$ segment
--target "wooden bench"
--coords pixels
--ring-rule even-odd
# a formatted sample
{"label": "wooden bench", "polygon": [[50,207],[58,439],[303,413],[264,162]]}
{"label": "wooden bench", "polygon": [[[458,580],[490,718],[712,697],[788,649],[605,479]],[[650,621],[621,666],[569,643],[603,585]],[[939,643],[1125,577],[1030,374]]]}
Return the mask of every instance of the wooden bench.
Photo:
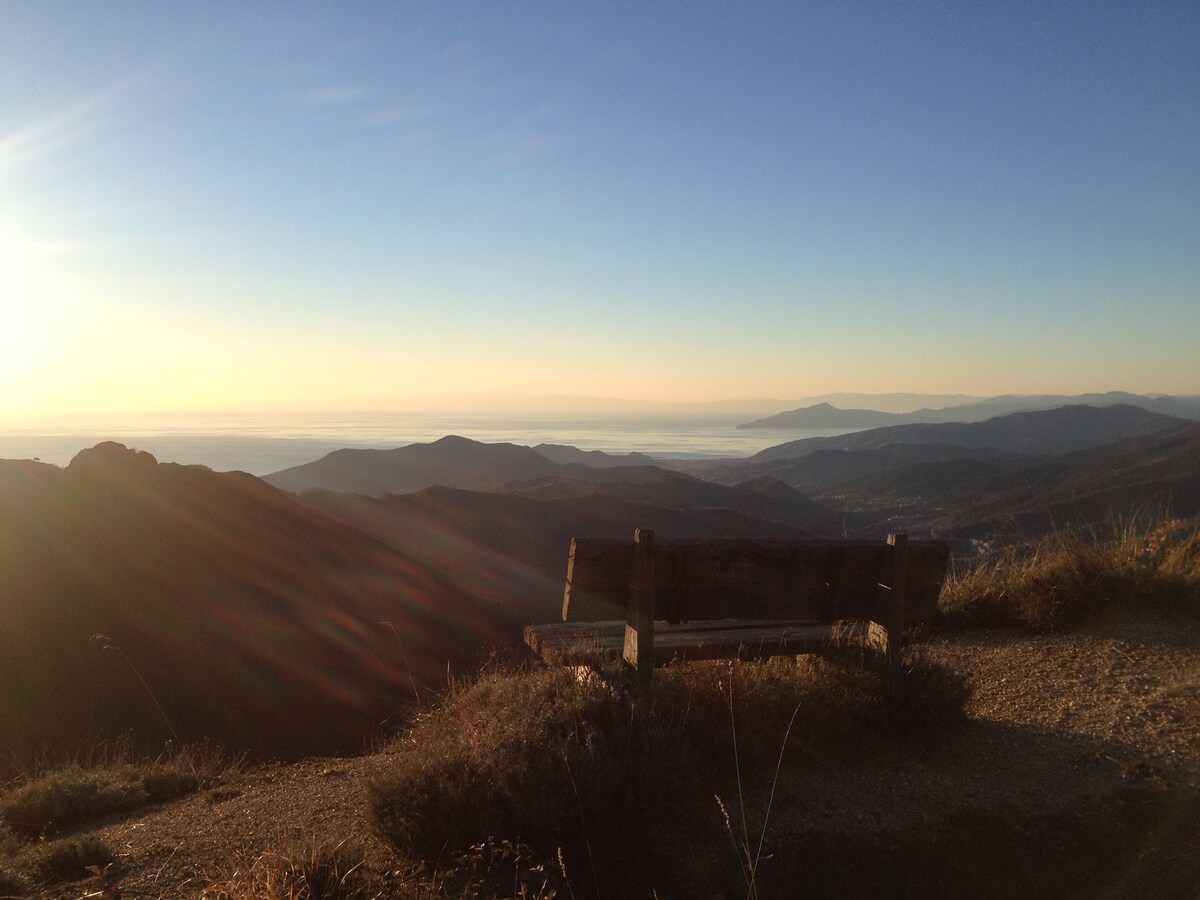
{"label": "wooden bench", "polygon": [[574,665],[620,655],[640,682],[648,683],[656,664],[675,659],[753,658],[810,652],[853,641],[874,645],[893,661],[910,627],[933,619],[950,552],[946,543],[909,541],[904,533],[892,535],[885,541],[800,541],[766,540],[655,541],[652,529],[640,528],[632,541],[574,538],[571,543],[561,623],[527,626],[524,640],[546,663]]}

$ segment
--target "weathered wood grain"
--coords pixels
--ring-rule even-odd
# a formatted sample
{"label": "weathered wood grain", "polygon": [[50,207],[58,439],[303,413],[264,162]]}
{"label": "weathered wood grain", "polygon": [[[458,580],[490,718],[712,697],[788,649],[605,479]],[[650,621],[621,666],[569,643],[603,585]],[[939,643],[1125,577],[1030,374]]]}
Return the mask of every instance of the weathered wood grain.
{"label": "weathered wood grain", "polygon": [[[654,589],[657,618],[673,621],[727,617],[732,613],[746,617],[871,618],[878,610],[878,575],[885,551],[883,542],[843,541],[815,542],[730,540],[722,541],[657,541]],[[633,544],[629,541],[576,538],[572,543],[563,608],[563,621],[601,621],[624,616],[633,566]],[[949,546],[934,542],[910,542],[908,551],[905,621],[906,625],[933,619],[949,556]]]}
{"label": "weathered wood grain", "polygon": [[572,665],[610,657],[622,658],[638,683],[649,683],[655,665],[671,659],[752,658],[809,652],[852,640],[878,648],[895,663],[906,626],[933,619],[950,549],[944,543],[908,541],[904,534],[890,535],[887,541],[798,541],[764,540],[656,541],[651,529],[637,529],[633,541],[572,539],[561,625],[539,625],[526,628],[526,643],[547,662]]}

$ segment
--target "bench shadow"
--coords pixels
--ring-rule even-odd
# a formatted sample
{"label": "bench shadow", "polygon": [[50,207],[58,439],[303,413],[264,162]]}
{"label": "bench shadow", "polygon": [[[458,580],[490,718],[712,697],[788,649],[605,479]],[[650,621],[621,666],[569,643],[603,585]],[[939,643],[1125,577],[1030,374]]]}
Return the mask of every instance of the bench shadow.
{"label": "bench shadow", "polygon": [[1142,757],[1116,741],[991,720],[967,719],[938,746],[881,747],[875,758],[844,765],[794,760],[776,803],[785,807],[766,835],[769,857],[756,876],[760,896],[787,896],[800,884],[804,895],[821,897],[980,898],[1193,898],[1200,883],[1200,789],[1158,759]]}

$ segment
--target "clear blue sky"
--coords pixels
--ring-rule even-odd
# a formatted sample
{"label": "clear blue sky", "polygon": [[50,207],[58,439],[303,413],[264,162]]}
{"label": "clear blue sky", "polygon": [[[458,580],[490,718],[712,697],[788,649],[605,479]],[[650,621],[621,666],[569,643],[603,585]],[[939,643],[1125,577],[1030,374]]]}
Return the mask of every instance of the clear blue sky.
{"label": "clear blue sky", "polygon": [[838,390],[1072,394],[1103,389],[1200,394],[1200,3],[863,4],[555,3],[0,3],[0,414],[195,408],[265,404],[405,406],[426,395],[508,392],[673,400],[798,397]]}

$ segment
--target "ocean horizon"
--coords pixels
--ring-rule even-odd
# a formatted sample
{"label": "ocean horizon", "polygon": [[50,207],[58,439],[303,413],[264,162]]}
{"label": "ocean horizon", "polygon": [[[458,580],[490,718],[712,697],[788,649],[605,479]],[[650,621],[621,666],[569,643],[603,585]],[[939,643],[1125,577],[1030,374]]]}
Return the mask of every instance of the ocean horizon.
{"label": "ocean horizon", "polygon": [[64,467],[79,451],[104,441],[115,441],[152,454],[161,462],[204,465],[217,471],[243,471],[260,476],[315,460],[339,448],[387,449],[435,441],[449,434],[489,443],[510,443],[532,447],[546,442],[617,454],[637,452],[661,459],[744,458],[772,446],[802,438],[844,434],[858,429],[737,429],[747,418],[727,415],[693,416],[591,416],[583,418],[387,413],[270,414],[204,414],[50,417],[18,425],[0,423],[0,459],[35,459]]}

